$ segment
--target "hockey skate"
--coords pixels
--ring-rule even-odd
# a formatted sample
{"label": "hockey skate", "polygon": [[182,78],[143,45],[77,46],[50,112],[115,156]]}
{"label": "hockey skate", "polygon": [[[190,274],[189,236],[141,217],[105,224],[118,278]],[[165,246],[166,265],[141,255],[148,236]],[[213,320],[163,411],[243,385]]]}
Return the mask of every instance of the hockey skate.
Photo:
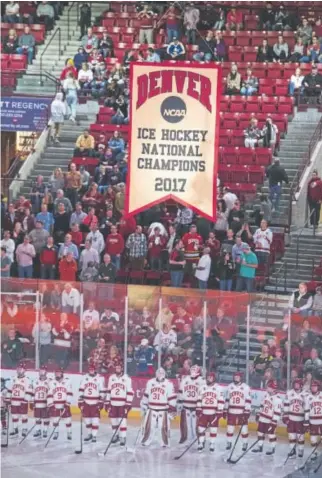
{"label": "hockey skate", "polygon": [[93,435],[92,439],[92,443],[96,443],[97,441],[96,435],[95,438]]}
{"label": "hockey skate", "polygon": [[18,436],[19,432],[18,433],[18,428],[14,428],[12,432],[10,433],[10,437],[14,437]]}
{"label": "hockey skate", "polygon": [[7,434],[6,428],[2,428],[1,434],[3,435],[3,436]]}
{"label": "hockey skate", "polygon": [[84,438],[84,442],[86,443],[91,442],[93,437],[92,438],[92,434],[89,434],[88,436]]}
{"label": "hockey skate", "polygon": [[209,450],[210,452],[214,452],[215,450],[215,445],[214,444],[210,444]]}
{"label": "hockey skate", "polygon": [[267,456],[271,456],[275,454],[275,448],[271,448],[273,449],[267,451],[266,454]]}
{"label": "hockey skate", "polygon": [[242,447],[242,452],[246,452],[248,448],[248,444],[246,443],[244,443]]}
{"label": "hockey skate", "polygon": [[111,443],[114,444],[116,444],[119,440],[119,436],[117,435],[112,439]]}
{"label": "hockey skate", "polygon": [[198,452],[202,452],[204,449],[205,444],[203,443],[199,443],[198,448]]}
{"label": "hockey skate", "polygon": [[304,454],[304,450],[299,450],[298,453],[298,458],[303,458]]}
{"label": "hockey skate", "polygon": [[41,437],[41,430],[37,430],[33,435],[34,438],[38,438]]}
{"label": "hockey skate", "polygon": [[22,429],[22,437],[26,437],[28,432],[28,430],[26,429]]}
{"label": "hockey skate", "polygon": [[43,436],[42,434],[43,438],[47,438],[47,430],[45,431],[43,431]]}
{"label": "hockey skate", "polygon": [[262,453],[263,451],[263,446],[259,445],[261,446],[259,446],[251,451],[254,453]]}
{"label": "hockey skate", "polygon": [[318,456],[317,452],[314,452],[311,457],[310,461],[312,462],[316,461]]}
{"label": "hockey skate", "polygon": [[57,440],[59,435],[58,432],[55,432],[53,436],[53,440]]}
{"label": "hockey skate", "polygon": [[123,447],[126,445],[126,439],[125,438],[121,438],[120,441],[120,446]]}
{"label": "hockey skate", "polygon": [[232,443],[231,442],[227,442],[226,449],[227,451],[231,450],[232,446]]}
{"label": "hockey skate", "polygon": [[288,454],[288,457],[291,458],[295,456],[296,456],[296,451],[295,447],[293,447]]}
{"label": "hockey skate", "polygon": [[72,439],[72,434],[73,433],[69,432],[67,434],[67,440],[71,441]]}

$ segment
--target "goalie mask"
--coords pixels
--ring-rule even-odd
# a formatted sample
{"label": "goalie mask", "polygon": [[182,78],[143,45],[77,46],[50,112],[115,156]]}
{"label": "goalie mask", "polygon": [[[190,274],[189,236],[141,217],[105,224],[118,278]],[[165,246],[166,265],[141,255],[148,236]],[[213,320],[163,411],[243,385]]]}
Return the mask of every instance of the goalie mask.
{"label": "goalie mask", "polygon": [[199,377],[200,375],[200,367],[197,365],[193,365],[190,370],[190,375],[192,379],[195,379]]}

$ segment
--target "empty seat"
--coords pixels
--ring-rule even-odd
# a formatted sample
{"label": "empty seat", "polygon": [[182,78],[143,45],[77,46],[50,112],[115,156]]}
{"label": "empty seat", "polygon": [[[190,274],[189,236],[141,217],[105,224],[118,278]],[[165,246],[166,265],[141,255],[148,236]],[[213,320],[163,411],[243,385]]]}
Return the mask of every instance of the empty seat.
{"label": "empty seat", "polygon": [[228,52],[229,60],[232,62],[241,62],[242,60],[243,52],[243,48],[239,46],[230,46],[229,49],[229,54]]}
{"label": "empty seat", "polygon": [[256,46],[246,46],[248,47],[244,47],[244,49],[243,58],[245,62],[255,62],[257,57],[258,49]]}
{"label": "empty seat", "polygon": [[25,55],[18,55],[13,54],[15,55],[10,55],[10,67],[15,70],[25,70],[27,65],[27,59]]}

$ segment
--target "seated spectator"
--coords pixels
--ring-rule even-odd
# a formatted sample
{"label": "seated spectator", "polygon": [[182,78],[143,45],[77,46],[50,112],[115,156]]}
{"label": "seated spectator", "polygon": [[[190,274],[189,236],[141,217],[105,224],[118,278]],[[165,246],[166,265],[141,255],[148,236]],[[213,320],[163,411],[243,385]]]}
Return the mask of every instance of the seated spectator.
{"label": "seated spectator", "polygon": [[226,94],[231,95],[239,94],[240,93],[241,85],[241,76],[239,72],[238,73],[238,68],[236,64],[231,65],[231,69],[230,73],[227,75],[226,84]]}
{"label": "seated spectator", "polygon": [[226,29],[229,30],[240,31],[243,27],[243,16],[241,11],[236,10],[235,6],[228,12],[226,20]]}
{"label": "seated spectator", "polygon": [[105,96],[107,84],[107,81],[103,74],[96,74],[92,82],[91,83],[91,94],[95,99]]}
{"label": "seated spectator", "polygon": [[274,44],[273,49],[273,61],[276,62],[284,62],[288,59],[289,55],[289,47],[286,41],[284,40],[283,35],[279,35],[277,43]]}
{"label": "seated spectator", "polygon": [[68,59],[66,62],[66,64],[61,73],[60,77],[60,81],[63,82],[68,78],[69,73],[72,73],[74,78],[77,78],[78,74],[77,68],[75,67],[73,59]]}
{"label": "seated spectator", "polygon": [[267,117],[265,124],[261,132],[261,138],[259,141],[259,145],[261,145],[266,148],[271,148],[272,150],[273,156],[275,152],[275,148],[277,141],[278,129],[276,125],[274,124],[272,119],[271,117]]}
{"label": "seated spectator", "polygon": [[234,263],[232,258],[232,254],[224,249],[221,253],[217,264],[216,271],[216,278],[219,283],[219,289],[222,291],[232,291],[232,282],[235,266],[234,268]]}
{"label": "seated spectator", "polygon": [[66,78],[63,83],[63,90],[66,95],[66,102],[68,109],[68,114],[69,120],[75,123],[76,119],[78,99],[78,93],[80,89],[80,86],[77,79],[76,79],[77,75],[76,73],[76,77],[72,72],[69,72]]}
{"label": "seated spectator", "polygon": [[272,2],[266,2],[265,8],[260,11],[259,19],[260,19],[259,25],[259,29],[262,30],[267,31],[271,31],[275,22],[275,11],[274,13]]}
{"label": "seated spectator", "polygon": [[184,46],[183,45],[177,38],[173,38],[173,41],[168,45],[167,50],[167,57],[173,60],[184,60],[185,58],[186,51]]}
{"label": "seated spectator", "polygon": [[153,345],[156,351],[161,353],[163,355],[169,354],[174,349],[177,344],[177,333],[172,329],[170,329],[168,325],[164,323],[161,330],[157,333],[154,339]]}
{"label": "seated spectator", "polygon": [[306,54],[300,58],[299,62],[304,63],[322,63],[322,48],[320,42],[317,37],[312,37],[312,42],[309,46],[308,44]]}
{"label": "seated spectator", "polygon": [[258,79],[254,76],[253,76],[251,68],[247,68],[246,77],[242,81],[242,87],[240,91],[242,95],[250,96],[257,93],[258,91]]}
{"label": "seated spectator", "polygon": [[315,295],[313,299],[312,314],[314,316],[320,317],[322,320],[322,288],[321,286],[317,286],[319,287],[316,287],[316,291]]}
{"label": "seated spectator", "polygon": [[53,233],[55,240],[55,242],[62,242],[63,238],[67,233],[69,230],[69,222],[70,216],[66,211],[63,203],[59,203],[58,210],[54,217],[55,222],[54,226]]}
{"label": "seated spectator", "polygon": [[295,72],[296,73],[291,76],[289,84],[289,94],[293,96],[296,91],[301,92],[303,83],[304,77],[301,73],[301,69],[300,68],[296,68]]}
{"label": "seated spectator", "polygon": [[149,62],[153,63],[157,63],[161,62],[160,55],[153,49],[155,48],[149,47],[147,50],[147,54],[146,61]]}
{"label": "seated spectator", "polygon": [[249,127],[245,130],[244,129],[245,141],[245,147],[252,148],[250,149],[255,149],[255,146],[258,146],[258,141],[261,137],[261,133],[258,127],[258,121],[255,117],[251,118]]}
{"label": "seated spectator", "polygon": [[55,247],[53,236],[48,236],[46,245],[42,249],[40,253],[40,275],[42,279],[48,279],[52,280],[56,279],[56,273],[58,258],[58,251],[56,245]]}
{"label": "seated spectator", "polygon": [[116,333],[120,331],[120,318],[118,313],[112,311],[112,309],[105,307],[103,312],[100,318],[100,327],[103,332],[104,330],[104,333],[109,332],[116,332]]}
{"label": "seated spectator", "polygon": [[20,7],[19,2],[11,1],[5,5],[5,14],[3,18],[3,21],[7,23],[20,23],[21,19],[20,12]]}
{"label": "seated spectator", "polygon": [[117,80],[111,80],[110,82],[110,77],[107,83],[106,94],[106,98],[104,104],[105,106],[110,107],[114,104],[117,98],[118,98],[122,91],[122,85],[119,85]]}
{"label": "seated spectator", "polygon": [[299,62],[302,57],[304,56],[305,48],[303,42],[304,41],[300,38],[298,38],[295,45],[294,45],[292,50],[291,51],[289,59],[290,62]]}
{"label": "seated spectator", "polygon": [[89,130],[84,130],[83,134],[82,134],[77,138],[74,153],[75,156],[90,156],[90,157],[94,156],[95,140],[93,136],[89,134]]}
{"label": "seated spectator", "polygon": [[319,100],[322,90],[322,75],[318,73],[318,70],[316,65],[312,65],[312,69],[311,73],[305,76],[303,81],[304,93],[306,96]]}
{"label": "seated spectator", "polygon": [[111,120],[112,124],[122,125],[123,124],[127,124],[128,122],[128,104],[123,95],[120,95],[116,100],[114,105],[113,105],[115,112],[115,114],[113,115]]}
{"label": "seated spectator", "polygon": [[88,27],[87,34],[83,36],[81,42],[82,42],[82,46],[87,54],[91,53],[93,48],[98,48],[99,42],[98,38],[93,32],[93,31],[92,27]]}
{"label": "seated spectator", "polygon": [[268,43],[267,39],[262,39],[262,44],[258,49],[256,61],[259,62],[269,62],[273,61],[273,49]]}
{"label": "seated spectator", "polygon": [[215,47],[215,43],[213,38],[213,34],[212,30],[209,30],[205,38],[201,38],[198,42],[198,52],[193,55],[193,59],[196,61],[200,62],[202,61],[209,62],[213,60]]}
{"label": "seated spectator", "polygon": [[128,71],[131,63],[135,61],[136,61],[136,55],[135,50],[131,50],[133,49],[125,51],[125,53],[123,59],[122,64],[126,71]]}
{"label": "seated spectator", "polygon": [[77,247],[72,241],[72,235],[69,233],[65,235],[64,241],[60,246],[58,254],[58,258],[60,259],[66,256],[70,252],[75,260],[77,261],[79,257],[79,252]]}
{"label": "seated spectator", "polygon": [[247,293],[252,293],[254,286],[254,279],[256,274],[256,270],[258,266],[258,261],[256,256],[250,249],[249,245],[245,245],[244,248],[243,253],[241,257],[241,265],[237,279],[236,291],[241,292],[246,288]]}
{"label": "seated spectator", "polygon": [[185,34],[187,39],[187,43],[192,45],[196,44],[196,40],[197,26],[199,22],[200,18],[200,13],[198,8],[192,3],[191,3],[187,5],[186,4],[184,14],[183,23],[185,30]]}
{"label": "seated spectator", "polygon": [[97,346],[93,349],[91,350],[87,360],[88,360],[88,363],[93,363],[95,366],[96,370],[100,373],[105,373],[106,369],[104,368],[107,357],[108,351],[105,342],[104,338],[99,338],[97,341]]}
{"label": "seated spectator", "polygon": [[113,158],[113,159],[117,161],[121,154],[123,154],[125,149],[125,143],[118,130],[115,130],[112,137],[108,142],[108,147],[112,150]]}
{"label": "seated spectator", "polygon": [[1,359],[3,367],[11,369],[15,369],[24,356],[23,347],[14,329],[9,329],[7,339],[2,341],[1,348]]}
{"label": "seated spectator", "polygon": [[26,54],[28,59],[28,64],[32,64],[32,61],[34,56],[35,40],[34,36],[30,33],[30,29],[29,25],[24,27],[24,32],[18,39],[18,47],[16,51],[19,54]]}
{"label": "seated spectator", "polygon": [[11,29],[8,31],[8,35],[4,38],[3,43],[3,52],[7,54],[15,54],[18,48],[18,39],[16,31],[17,30]]}
{"label": "seated spectator", "polygon": [[117,270],[115,266],[111,261],[111,256],[108,254],[104,254],[103,261],[99,267],[98,273],[99,279],[100,282],[108,284],[112,284],[115,283],[116,274]]}
{"label": "seated spectator", "polygon": [[73,61],[75,67],[77,71],[79,71],[84,63],[87,63],[88,57],[88,55],[85,51],[83,47],[79,47],[81,48],[78,48],[78,53],[75,54]]}
{"label": "seated spectator", "polygon": [[44,23],[46,28],[48,31],[52,29],[54,25],[55,12],[53,7],[49,2],[45,1],[42,1],[38,6],[36,11],[38,22],[39,23]]}
{"label": "seated spectator", "polygon": [[250,368],[251,374],[251,382],[253,387],[258,387],[265,373],[265,370],[269,367],[271,362],[273,358],[269,353],[269,348],[267,344],[263,344],[261,354],[257,355],[254,359],[253,363]]}
{"label": "seated spectator", "polygon": [[108,83],[112,83],[113,81],[117,81],[117,85],[121,86],[120,92],[123,91],[124,81],[125,83],[126,72],[125,70],[120,63],[117,63],[111,71],[109,76]]}
{"label": "seated spectator", "polygon": [[255,251],[259,264],[268,264],[269,262],[270,252],[273,239],[273,233],[268,227],[267,221],[262,220],[260,228],[255,231],[253,238],[255,245]]}
{"label": "seated spectator", "polygon": [[54,213],[56,214],[58,211],[60,204],[64,204],[63,205],[67,214],[70,214],[73,210],[70,200],[66,197],[65,198],[63,189],[58,189],[57,191],[56,198],[54,202]]}
{"label": "seated spectator", "polygon": [[310,357],[304,364],[304,372],[307,373],[307,372],[311,373],[314,379],[318,380],[322,380],[322,361],[320,357],[319,359],[319,354],[317,349],[313,347],[310,353]]}
{"label": "seated spectator", "polygon": [[111,37],[108,34],[107,30],[104,30],[102,36],[99,40],[98,47],[97,47],[100,53],[104,58],[111,57],[113,53],[114,47],[113,41]]}
{"label": "seated spectator", "polygon": [[311,43],[312,35],[312,26],[311,26],[306,18],[303,18],[302,23],[298,28],[296,33],[297,37],[302,39],[304,45],[306,46],[310,44]]}
{"label": "seated spectator", "polygon": [[92,81],[93,81],[93,72],[89,67],[88,63],[83,63],[81,68],[78,73],[78,80],[82,93],[86,93],[90,90]]}
{"label": "seated spectator", "polygon": [[89,55],[88,60],[88,64],[92,71],[96,74],[100,74],[104,72],[105,72],[105,64],[103,55],[100,52],[97,48],[93,48],[91,53]]}
{"label": "seated spectator", "polygon": [[217,61],[224,61],[226,57],[226,45],[224,40],[222,36],[222,32],[218,30],[215,34],[214,45],[214,60]]}
{"label": "seated spectator", "polygon": [[303,317],[307,317],[312,308],[313,302],[312,295],[308,292],[306,283],[300,283],[298,290],[294,291],[289,301],[289,308],[291,313],[299,314],[303,316]]}

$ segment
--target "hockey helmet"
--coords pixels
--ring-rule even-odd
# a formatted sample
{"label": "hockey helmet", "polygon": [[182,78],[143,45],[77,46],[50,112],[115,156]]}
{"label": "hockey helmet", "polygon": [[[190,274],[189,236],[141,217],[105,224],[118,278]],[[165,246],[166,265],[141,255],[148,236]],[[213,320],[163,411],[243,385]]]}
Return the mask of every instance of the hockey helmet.
{"label": "hockey helmet", "polygon": [[60,368],[55,371],[55,379],[58,381],[62,380],[64,376],[64,372],[63,368]]}
{"label": "hockey helmet", "polygon": [[200,367],[197,365],[193,365],[190,369],[190,375],[192,379],[195,379],[199,377],[200,375]]}
{"label": "hockey helmet", "polygon": [[23,362],[20,362],[17,368],[17,371],[18,377],[23,377],[25,372],[25,366]]}
{"label": "hockey helmet", "polygon": [[40,380],[45,380],[47,377],[47,368],[44,366],[39,369],[39,376]]}
{"label": "hockey helmet", "polygon": [[311,393],[315,395],[316,394],[320,391],[320,382],[316,380],[312,380],[310,388],[311,389]]}
{"label": "hockey helmet", "polygon": [[96,373],[96,367],[94,363],[95,362],[90,361],[92,362],[89,362],[88,369],[89,374],[94,376]]}
{"label": "hockey helmet", "polygon": [[277,389],[278,389],[277,382],[276,380],[269,380],[267,383],[267,391],[270,393],[276,393]]}
{"label": "hockey helmet", "polygon": [[160,368],[156,371],[156,377],[157,381],[161,382],[165,380],[166,376],[165,370],[162,367]]}
{"label": "hockey helmet", "polygon": [[206,376],[206,381],[208,385],[211,385],[215,383],[216,376],[214,372],[208,372]]}
{"label": "hockey helmet", "polygon": [[292,385],[294,390],[297,391],[301,391],[303,386],[303,383],[301,379],[297,378],[293,381]]}
{"label": "hockey helmet", "polygon": [[116,375],[121,376],[123,374],[124,368],[123,363],[122,361],[118,361],[115,365],[115,371]]}
{"label": "hockey helmet", "polygon": [[235,385],[240,384],[242,383],[243,379],[243,373],[239,371],[238,371],[233,374],[233,380],[235,384]]}

